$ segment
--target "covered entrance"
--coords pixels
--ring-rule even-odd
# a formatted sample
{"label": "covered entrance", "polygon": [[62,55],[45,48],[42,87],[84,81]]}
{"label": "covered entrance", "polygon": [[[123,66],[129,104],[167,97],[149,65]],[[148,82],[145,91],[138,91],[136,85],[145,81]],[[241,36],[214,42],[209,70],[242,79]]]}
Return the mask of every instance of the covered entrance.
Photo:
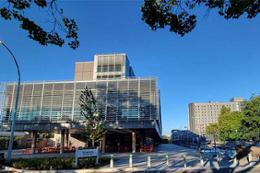
{"label": "covered entrance", "polygon": [[156,140],[149,129],[128,129],[130,130],[122,129],[118,130],[112,129],[109,130],[108,129],[104,137],[105,143],[103,150],[103,152],[131,152],[135,153],[136,152],[140,152],[142,147],[150,145],[155,145]]}

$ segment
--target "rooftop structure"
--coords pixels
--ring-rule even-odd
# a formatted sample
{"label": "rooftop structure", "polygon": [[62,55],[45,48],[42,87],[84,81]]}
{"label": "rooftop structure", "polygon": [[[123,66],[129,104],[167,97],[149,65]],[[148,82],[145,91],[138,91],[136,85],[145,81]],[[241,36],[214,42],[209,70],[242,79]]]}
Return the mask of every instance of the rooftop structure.
{"label": "rooftop structure", "polygon": [[94,55],[94,61],[86,62],[77,62],[75,65],[75,80],[77,81],[90,80],[96,80],[117,79],[124,79],[135,76],[134,72],[131,66],[126,54],[104,54],[100,55]]}

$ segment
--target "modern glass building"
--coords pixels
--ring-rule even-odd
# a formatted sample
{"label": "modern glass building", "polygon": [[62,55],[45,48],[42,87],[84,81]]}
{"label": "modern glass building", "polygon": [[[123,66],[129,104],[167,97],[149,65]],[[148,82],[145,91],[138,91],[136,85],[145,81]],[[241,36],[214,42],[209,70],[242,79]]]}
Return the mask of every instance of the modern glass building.
{"label": "modern glass building", "polygon": [[[162,129],[160,107],[160,96],[156,78],[136,78],[128,60],[125,54],[110,54],[106,55],[95,55],[94,62],[80,62],[75,65],[75,81],[35,82],[30,82],[22,83],[20,95],[19,106],[16,119],[18,124],[23,124],[25,126],[31,123],[60,123],[58,122],[76,123],[84,121],[84,117],[81,116],[80,111],[79,98],[82,90],[88,85],[97,101],[97,108],[103,119],[104,128],[108,130],[107,137],[107,141],[109,134],[114,135],[115,133],[130,134],[133,132],[138,135],[136,140],[142,142],[147,137],[157,140],[160,138]],[[0,119],[3,125],[10,123],[12,113],[14,105],[16,90],[16,83],[1,83],[0,88]],[[111,142],[115,144],[119,141],[129,141],[132,139],[121,139]],[[24,127],[20,130],[27,130]],[[3,129],[8,128],[8,124]],[[33,130],[31,127],[29,130]]]}

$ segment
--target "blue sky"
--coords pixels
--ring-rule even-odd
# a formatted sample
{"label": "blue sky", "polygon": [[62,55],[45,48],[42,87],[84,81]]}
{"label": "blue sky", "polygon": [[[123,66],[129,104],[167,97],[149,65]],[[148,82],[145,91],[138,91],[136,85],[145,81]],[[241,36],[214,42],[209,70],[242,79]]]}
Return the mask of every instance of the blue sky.
{"label": "blue sky", "polygon": [[[65,46],[61,48],[54,46],[44,47],[29,39],[24,31],[18,29],[18,24],[0,19],[0,38],[6,42],[16,55],[20,64],[22,73],[22,80],[26,81],[51,80],[73,80],[74,70],[74,62],[92,60],[93,54],[110,53],[127,53],[128,56],[137,76],[154,76],[159,78],[159,85],[161,92],[161,98],[163,129],[163,134],[168,134],[172,128],[183,128],[187,126],[188,102],[227,101],[234,96],[241,96],[248,99],[253,93],[258,94],[260,90],[260,67],[260,36],[259,32],[260,24],[259,17],[249,20],[243,17],[239,20],[225,20],[212,11],[203,10],[199,12],[199,17],[196,29],[184,37],[180,37],[168,31],[168,29],[153,31],[141,20],[140,7],[143,1],[61,1],[60,6],[64,8],[65,14],[75,19],[79,25],[80,46],[76,51]],[[0,81],[14,81],[16,77],[14,66],[9,56],[4,49],[0,47]],[[39,14],[38,9],[31,12],[42,24],[46,25],[46,20]]]}

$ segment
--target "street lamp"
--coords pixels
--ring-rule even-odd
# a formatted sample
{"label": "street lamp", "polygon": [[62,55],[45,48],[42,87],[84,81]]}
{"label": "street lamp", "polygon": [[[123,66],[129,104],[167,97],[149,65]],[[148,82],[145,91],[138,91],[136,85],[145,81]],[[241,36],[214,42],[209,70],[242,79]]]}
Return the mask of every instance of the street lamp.
{"label": "street lamp", "polygon": [[16,94],[15,107],[13,113],[12,111],[11,131],[8,147],[7,161],[10,161],[12,157],[12,151],[14,136],[14,131],[16,116],[18,105],[19,96],[20,88],[20,69],[16,59],[14,55],[4,42],[0,40],[0,44],[3,45],[6,49],[11,55],[15,64],[17,69],[18,79],[18,84],[16,90]]}
{"label": "street lamp", "polygon": [[184,136],[186,137],[185,141],[185,145],[188,145],[188,127],[186,126],[184,126],[184,129],[186,129],[185,132],[186,135]]}

